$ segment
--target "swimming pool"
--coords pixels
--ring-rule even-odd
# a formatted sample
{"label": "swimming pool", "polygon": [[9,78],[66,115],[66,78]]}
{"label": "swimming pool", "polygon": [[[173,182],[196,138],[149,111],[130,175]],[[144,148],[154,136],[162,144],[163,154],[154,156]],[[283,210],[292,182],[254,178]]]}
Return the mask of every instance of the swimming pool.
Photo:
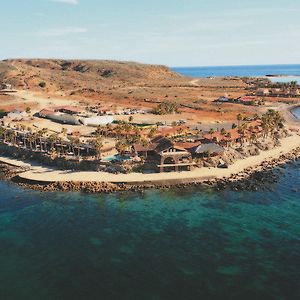
{"label": "swimming pool", "polygon": [[130,158],[126,156],[121,156],[123,155],[115,154],[117,155],[113,155],[102,158],[103,161],[111,162],[112,161],[123,161],[130,160]]}

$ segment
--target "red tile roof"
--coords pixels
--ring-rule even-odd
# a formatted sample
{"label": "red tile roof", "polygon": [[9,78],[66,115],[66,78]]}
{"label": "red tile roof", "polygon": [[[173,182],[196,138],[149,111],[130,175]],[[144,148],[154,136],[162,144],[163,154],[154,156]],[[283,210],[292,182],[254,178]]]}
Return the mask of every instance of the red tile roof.
{"label": "red tile roof", "polygon": [[76,113],[79,113],[85,110],[81,107],[75,106],[59,106],[57,107],[52,108],[55,110],[53,111],[65,110]]}
{"label": "red tile roof", "polygon": [[134,144],[134,146],[133,146],[135,151],[138,152],[143,152],[154,151],[158,144],[156,143],[152,143],[146,146],[141,145],[143,144]]}
{"label": "red tile roof", "polygon": [[196,147],[200,145],[202,143],[198,142],[177,142],[176,141],[175,146],[177,146],[184,149],[188,150]]}
{"label": "red tile roof", "polygon": [[157,134],[160,135],[164,135],[164,136],[176,134],[181,130],[184,132],[188,129],[188,126],[178,126],[174,127],[162,127],[158,129]]}
{"label": "red tile roof", "polygon": [[48,109],[44,109],[40,111],[39,114],[43,116],[49,116],[54,114],[56,113],[52,110]]}
{"label": "red tile roof", "polygon": [[216,142],[227,141],[232,141],[237,139],[241,137],[241,135],[239,134],[237,129],[230,129],[232,130],[228,130],[225,132],[229,134],[229,136],[225,135],[222,135],[221,132],[216,132],[212,134],[207,134],[203,136],[205,139],[210,140],[216,140]]}

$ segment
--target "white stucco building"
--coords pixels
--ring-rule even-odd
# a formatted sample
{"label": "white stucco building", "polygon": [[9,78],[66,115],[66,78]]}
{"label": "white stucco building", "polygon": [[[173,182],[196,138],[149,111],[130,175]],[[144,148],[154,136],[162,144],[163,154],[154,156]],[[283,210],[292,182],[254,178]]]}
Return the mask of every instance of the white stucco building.
{"label": "white stucco building", "polygon": [[94,126],[105,125],[113,123],[114,119],[114,117],[112,116],[93,116],[95,117],[80,118],[80,120],[83,125],[90,126]]}

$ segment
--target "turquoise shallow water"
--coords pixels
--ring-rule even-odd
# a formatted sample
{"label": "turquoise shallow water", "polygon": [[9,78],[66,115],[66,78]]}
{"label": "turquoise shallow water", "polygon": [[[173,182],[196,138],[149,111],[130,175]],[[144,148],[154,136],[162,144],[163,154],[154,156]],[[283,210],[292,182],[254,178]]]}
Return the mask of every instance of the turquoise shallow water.
{"label": "turquoise shallow water", "polygon": [[266,191],[243,192],[200,190],[199,188],[165,191],[150,190],[143,193],[126,193],[107,195],[88,195],[77,193],[44,193],[25,190],[6,182],[0,182],[0,299],[198,299],[297,299],[300,294],[300,172],[298,163],[286,168],[278,183],[268,186]]}

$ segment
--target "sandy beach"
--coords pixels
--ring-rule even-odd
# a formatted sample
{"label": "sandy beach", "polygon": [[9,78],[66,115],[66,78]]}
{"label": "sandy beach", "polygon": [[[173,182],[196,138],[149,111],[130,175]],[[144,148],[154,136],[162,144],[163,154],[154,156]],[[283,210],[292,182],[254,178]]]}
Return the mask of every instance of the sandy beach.
{"label": "sandy beach", "polygon": [[[113,174],[105,172],[83,172],[67,170],[59,170],[35,165],[31,165],[29,171],[19,174],[21,179],[39,183],[66,182],[96,182],[115,183],[146,184],[176,181],[181,182],[199,182],[210,179],[228,178],[243,171],[248,168],[257,166],[266,161],[278,158],[282,155],[287,154],[294,150],[300,146],[300,136],[295,134],[281,140],[281,146],[267,151],[263,151],[257,156],[252,156],[236,162],[227,169],[213,168],[198,168],[191,171],[166,173],[140,174],[142,173],[118,174]],[[28,167],[28,164],[17,160],[0,157],[0,161],[6,163],[20,167],[24,166]]]}

